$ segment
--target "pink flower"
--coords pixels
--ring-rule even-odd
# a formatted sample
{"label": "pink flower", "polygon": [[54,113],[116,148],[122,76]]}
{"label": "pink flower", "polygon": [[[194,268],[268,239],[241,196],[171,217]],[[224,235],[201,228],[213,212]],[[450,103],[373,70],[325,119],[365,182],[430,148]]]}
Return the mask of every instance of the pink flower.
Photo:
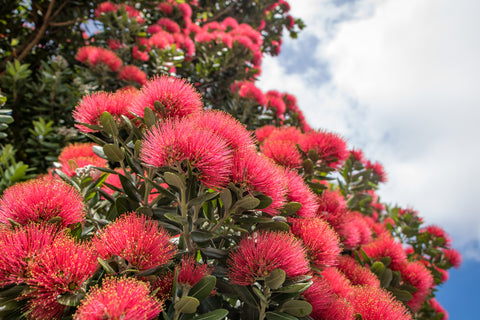
{"label": "pink flower", "polygon": [[211,131],[220,137],[224,139],[228,146],[235,150],[243,148],[255,148],[255,142],[251,132],[246,129],[246,126],[230,115],[225,112],[216,110],[208,110],[200,113],[193,114],[190,119],[193,125],[203,129]]}
{"label": "pink flower", "polygon": [[55,240],[53,244],[36,259],[30,270],[30,277],[27,282],[33,290],[25,296],[33,299],[29,301],[27,306],[30,311],[28,315],[30,319],[59,319],[67,307],[58,302],[58,297],[63,295],[76,293],[84,289],[86,281],[94,274],[97,269],[97,258],[90,246],[76,243],[73,239],[63,237]]}
{"label": "pink flower", "polygon": [[92,67],[96,66],[100,63],[105,65],[112,71],[116,71],[120,68],[123,63],[121,59],[112,51],[104,48],[89,46],[85,47],[80,47],[76,55],[75,59]]}
{"label": "pink flower", "polygon": [[370,243],[366,245],[362,246],[362,248],[368,256],[374,260],[379,260],[384,257],[391,257],[391,263],[390,267],[394,270],[399,270],[407,262],[407,258],[404,250],[403,249],[402,244],[396,241],[390,236],[384,236],[378,238],[374,240]]}
{"label": "pink flower", "polygon": [[0,201],[0,223],[9,224],[8,219],[12,219],[23,226],[31,222],[46,222],[54,218],[60,218],[59,225],[64,228],[84,220],[84,205],[82,197],[76,189],[60,180],[49,178],[39,178],[16,184],[6,189]]}
{"label": "pink flower", "polygon": [[158,300],[150,295],[150,284],[131,278],[122,277],[124,278],[108,278],[104,280],[101,287],[97,286],[93,288],[83,300],[74,316],[74,320],[122,319],[137,320],[151,320],[156,319],[162,310],[162,302]]}
{"label": "pink flower", "polygon": [[403,265],[400,269],[402,280],[406,283],[416,288],[418,290],[412,294],[413,298],[406,304],[415,312],[419,310],[422,305],[429,294],[434,285],[433,277],[429,270],[419,261],[409,262]]}
{"label": "pink flower", "polygon": [[346,248],[354,248],[360,245],[369,243],[372,238],[372,233],[370,228],[368,224],[365,220],[363,214],[356,212],[352,212],[347,214],[344,219],[340,226],[337,227],[336,230],[343,240],[342,242]]}
{"label": "pink flower", "polygon": [[391,294],[379,288],[367,286],[361,286],[356,288],[351,300],[354,307],[355,313],[359,313],[364,320],[392,319],[399,320],[411,320],[412,317],[403,304],[399,301],[394,299]]}
{"label": "pink flower", "polygon": [[52,224],[29,224],[22,228],[8,229],[2,229],[0,232],[0,249],[2,253],[0,256],[0,287],[10,284],[15,283],[19,284],[28,279],[28,269],[38,255],[50,246],[57,235],[58,227]]}
{"label": "pink flower", "polygon": [[305,183],[302,177],[295,171],[291,170],[292,171],[286,170],[285,172],[285,176],[287,180],[287,200],[290,202],[297,202],[301,204],[301,208],[297,211],[296,215],[302,217],[314,217],[318,209],[317,197]]}
{"label": "pink flower", "polygon": [[182,162],[187,160],[196,171],[198,180],[205,185],[212,188],[220,188],[224,187],[229,183],[232,165],[232,152],[224,140],[220,137],[209,130],[196,127],[191,119],[186,118],[179,120],[168,120],[153,128],[145,134],[140,158],[149,166],[159,167],[168,166],[176,168],[180,172],[186,172],[187,169]]}
{"label": "pink flower", "polygon": [[127,65],[122,68],[119,73],[117,77],[121,80],[128,81],[132,81],[144,85],[147,81],[147,74],[136,66],[132,65]]}
{"label": "pink flower", "polygon": [[323,268],[327,266],[332,266],[336,264],[338,256],[342,251],[339,246],[339,237],[326,221],[319,218],[297,218],[289,220],[292,222],[291,230],[294,235],[302,240],[307,249],[309,258],[313,264],[319,268]]}
{"label": "pink flower", "polygon": [[380,287],[380,283],[377,276],[371,272],[368,268],[362,267],[354,258],[344,255],[340,255],[337,260],[337,264],[336,268],[345,274],[345,275],[350,281],[354,285],[365,285],[375,287]]}
{"label": "pink flower", "polygon": [[160,18],[156,23],[166,31],[173,34],[174,33],[178,33],[182,30],[180,30],[180,26],[175,22],[172,20],[168,18]]}
{"label": "pink flower", "polygon": [[322,277],[327,281],[330,286],[333,293],[340,297],[345,298],[349,298],[353,293],[353,288],[352,284],[348,278],[338,269],[334,267],[326,267],[321,273]]}
{"label": "pink flower", "polygon": [[422,233],[428,232],[432,238],[443,238],[445,241],[444,246],[449,247],[451,246],[451,242],[452,242],[451,238],[447,232],[442,228],[438,226],[434,225],[430,225],[420,230],[421,234]]}
{"label": "pink flower", "polygon": [[277,214],[279,210],[283,207],[286,201],[287,181],[282,169],[274,164],[271,160],[249,149],[247,150],[238,150],[234,155],[232,175],[233,174],[232,182],[243,187],[249,192],[259,192],[272,198],[273,202],[270,206],[261,210],[273,216]]}
{"label": "pink flower", "polygon": [[259,128],[255,130],[255,134],[257,138],[257,140],[261,143],[267,139],[276,129],[276,127],[272,125],[266,125],[264,126]]}
{"label": "pink flower", "polygon": [[165,108],[165,114],[160,115],[164,117],[183,117],[189,114],[198,113],[202,111],[202,105],[201,96],[192,86],[181,79],[165,76],[156,76],[145,84],[137,97],[133,102],[130,111],[140,117],[143,117],[145,108],[147,107],[155,111],[154,102],[159,101]]}
{"label": "pink flower", "polygon": [[318,200],[319,206],[317,214],[325,218],[330,224],[336,228],[340,226],[344,220],[346,215],[348,211],[348,208],[345,200],[338,190],[334,191],[330,190],[324,190],[322,194]]}
{"label": "pink flower", "polygon": [[378,162],[373,163],[369,161],[366,161],[365,166],[366,169],[368,169],[372,170],[375,175],[377,175],[379,180],[377,181],[384,183],[387,181],[387,176],[384,169],[382,165]]}
{"label": "pink flower", "polygon": [[262,91],[257,87],[255,85],[253,82],[249,82],[243,81],[245,82],[237,82],[233,84],[231,88],[232,92],[234,92],[238,91],[239,96],[247,99],[254,100],[260,105],[265,105],[267,102],[266,98]]}
{"label": "pink flower", "polygon": [[432,309],[438,314],[443,313],[443,317],[439,320],[448,320],[449,316],[448,313],[435,298],[432,298],[428,301]]}
{"label": "pink flower", "polygon": [[318,320],[332,319],[339,320],[350,320],[354,319],[353,307],[346,298],[340,297],[333,293],[332,287],[326,279],[315,275],[312,279],[313,284],[302,294],[305,298],[305,300],[311,304],[313,308],[312,312],[310,315],[313,319]]}
{"label": "pink flower", "polygon": [[261,145],[261,152],[267,157],[273,160],[277,164],[287,168],[297,168],[301,167],[302,163],[301,155],[300,155],[295,144],[289,141],[268,139]]}
{"label": "pink flower", "polygon": [[149,59],[149,57],[148,52],[146,52],[139,50],[138,46],[133,46],[132,51],[132,55],[133,59],[138,60],[144,61],[148,61]]}
{"label": "pink flower", "polygon": [[98,19],[102,14],[110,12],[115,12],[118,10],[117,5],[109,1],[105,1],[107,2],[100,3],[95,10],[95,14]]}
{"label": "pink flower", "polygon": [[189,256],[187,257],[183,257],[181,263],[180,267],[178,271],[178,275],[177,282],[183,284],[185,284],[192,287],[199,281],[204,277],[212,273],[213,267],[206,264],[197,264],[193,256]]}
{"label": "pink flower", "polygon": [[460,253],[457,250],[453,249],[442,249],[444,256],[449,263],[454,267],[457,269],[460,268],[460,267],[462,263],[462,257]]}
{"label": "pink flower", "polygon": [[[108,112],[120,123],[122,120],[121,116],[123,115],[132,118],[132,117],[129,113],[129,108],[132,101],[138,95],[138,91],[135,89],[131,89],[127,90],[120,90],[114,93],[101,92],[97,92],[84,96],[73,112],[73,118],[78,122],[94,125],[99,125],[101,117],[104,112]],[[132,74],[136,70],[131,70],[130,66],[127,66],[122,69],[118,77],[122,77],[126,80],[135,80]],[[87,133],[97,131],[76,123],[76,127],[81,131]],[[132,78],[128,78],[129,75]]]}
{"label": "pink flower", "polygon": [[327,163],[331,167],[336,167],[345,160],[347,159],[349,155],[346,141],[342,138],[334,133],[323,131],[309,131],[299,143],[301,148],[304,152],[308,152],[309,150],[313,150],[317,153],[321,160]]}
{"label": "pink flower", "polygon": [[152,35],[148,41],[148,44],[152,47],[161,49],[165,49],[167,47],[171,46],[174,42],[174,37],[169,33],[165,31],[162,30]]}
{"label": "pink flower", "polygon": [[269,276],[274,269],[283,269],[286,273],[287,277],[293,277],[306,274],[310,270],[305,250],[302,246],[299,240],[295,239],[292,234],[271,232],[260,232],[248,237],[243,238],[236,249],[230,254],[228,262],[229,269],[228,276],[232,283],[243,285],[252,285],[257,279]]}
{"label": "pink flower", "polygon": [[135,268],[139,270],[146,270],[166,264],[172,258],[175,253],[175,246],[169,241],[170,237],[164,229],[158,226],[156,221],[148,219],[144,216],[138,216],[134,213],[123,215],[111,224],[100,230],[94,241],[95,247],[100,256],[104,259],[108,259],[113,256],[117,256],[123,258],[127,262],[126,269]]}
{"label": "pink flower", "polygon": [[237,28],[238,26],[238,22],[232,17],[227,17],[222,21],[221,25],[224,30],[229,31],[229,29],[233,29],[233,30]]}

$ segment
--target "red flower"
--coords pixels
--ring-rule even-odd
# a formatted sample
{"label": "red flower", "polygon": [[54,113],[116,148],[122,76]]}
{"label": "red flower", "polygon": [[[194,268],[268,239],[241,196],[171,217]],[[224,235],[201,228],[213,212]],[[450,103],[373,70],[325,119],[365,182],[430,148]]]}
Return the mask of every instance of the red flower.
{"label": "red flower", "polygon": [[443,313],[443,317],[439,320],[448,320],[449,316],[448,312],[447,312],[435,298],[433,298],[429,300],[429,303],[431,307],[437,314],[442,313]]}
{"label": "red flower", "polygon": [[368,268],[362,267],[354,258],[344,255],[338,256],[337,264],[336,268],[345,274],[346,277],[351,281],[352,285],[365,285],[375,287],[380,287],[380,283],[376,275],[371,272]]}
{"label": "red flower", "polygon": [[36,257],[51,244],[57,235],[58,227],[51,224],[29,224],[22,228],[8,229],[4,229],[0,231],[0,250],[2,253],[0,256],[0,287],[10,284],[15,283],[19,284],[28,279],[28,269],[30,264],[34,262]]}
{"label": "red flower", "polygon": [[332,226],[336,227],[340,226],[344,219],[348,211],[348,208],[345,200],[338,190],[334,191],[328,190],[324,190],[321,196],[319,197],[318,202],[319,203],[318,214],[326,219]]}
{"label": "red flower", "polygon": [[360,245],[369,243],[372,238],[372,233],[370,228],[368,224],[365,220],[363,214],[356,212],[351,212],[345,216],[341,225],[336,228],[336,230],[343,240],[342,242],[346,248],[354,248]]}
{"label": "red flower", "polygon": [[361,247],[369,257],[375,260],[379,260],[384,257],[391,257],[391,263],[390,267],[395,270],[397,270],[403,266],[407,262],[407,258],[404,250],[401,243],[394,240],[392,236],[386,235],[387,236],[380,237],[374,240],[370,243]]}
{"label": "red flower", "polygon": [[330,286],[332,291],[339,297],[346,298],[350,297],[353,293],[353,288],[352,284],[348,278],[338,269],[334,267],[326,267],[321,273],[322,277],[327,281]]}
{"label": "red flower", "polygon": [[107,49],[92,46],[80,47],[74,59],[93,67],[96,66],[100,63],[105,65],[112,71],[116,71],[120,68],[123,63],[121,59],[112,51]]}
{"label": "red flower", "polygon": [[321,160],[327,163],[331,167],[337,167],[342,162],[348,158],[349,154],[346,141],[342,138],[334,133],[323,131],[310,131],[305,134],[303,139],[299,143],[301,148],[304,152],[308,152],[309,150],[313,150],[317,153]]}
{"label": "red flower", "polygon": [[151,47],[160,49],[164,49],[170,46],[174,43],[174,39],[173,35],[165,31],[161,30],[154,34],[148,39],[148,43]]}
{"label": "red flower", "polygon": [[302,217],[314,217],[318,209],[317,197],[305,183],[302,177],[301,177],[296,171],[285,171],[285,176],[287,180],[287,197],[288,201],[293,202],[297,202],[301,204],[301,208],[297,211],[296,215]]}
{"label": "red flower", "polygon": [[419,310],[422,305],[429,294],[434,285],[433,277],[429,270],[419,261],[409,262],[402,267],[399,271],[401,272],[402,280],[416,288],[418,290],[412,294],[413,298],[406,303],[415,312]]}
{"label": "red flower", "polygon": [[76,157],[93,157],[97,155],[93,152],[93,149],[91,148],[97,144],[91,143],[73,143],[75,144],[70,144],[62,149],[59,156],[58,155],[59,162],[63,163],[68,161]]}
{"label": "red flower", "polygon": [[355,313],[359,313],[364,320],[392,319],[399,320],[411,320],[412,317],[403,304],[399,301],[394,299],[391,294],[379,288],[367,286],[361,286],[356,288],[351,300],[354,307]]}
{"label": "red flower", "polygon": [[222,188],[228,184],[232,166],[232,156],[231,151],[224,140],[209,130],[196,127],[191,119],[186,119],[180,120],[168,120],[147,132],[143,141],[143,147],[141,153],[141,159],[148,165],[158,167],[169,166],[173,167],[182,172],[188,169],[181,162],[186,161],[190,162],[191,167],[196,169],[198,173],[198,179],[204,184],[209,187],[216,188]]}
{"label": "red flower", "polygon": [[308,302],[312,305],[313,309],[310,315],[313,319],[318,320],[332,319],[339,320],[350,320],[354,319],[354,314],[352,305],[344,297],[340,297],[333,293],[332,288],[327,279],[315,275],[312,279],[312,285],[302,294]]}
{"label": "red flower", "polygon": [[240,150],[234,154],[233,177],[233,182],[244,187],[250,192],[259,192],[272,198],[273,202],[270,206],[261,210],[271,215],[276,215],[279,209],[283,207],[286,201],[285,197],[287,189],[287,180],[282,170],[269,159],[249,149],[247,150]]}
{"label": "red flower", "polygon": [[186,83],[184,80],[172,77],[162,76],[157,76],[146,83],[133,103],[131,107],[130,111],[143,118],[144,112],[144,108],[147,107],[155,111],[154,102],[159,101],[165,108],[165,114],[160,114],[165,117],[183,117],[189,114],[201,112],[202,108],[201,96],[191,85]]}
{"label": "red flower", "polygon": [[245,98],[252,100],[254,100],[260,105],[265,105],[267,100],[262,91],[257,87],[256,87],[254,83],[244,81],[246,82],[237,82],[233,84],[231,88],[232,92],[236,92],[238,89],[238,93],[240,97]]}
{"label": "red flower", "polygon": [[246,129],[245,125],[242,124],[236,119],[230,115],[222,111],[214,110],[208,110],[208,111],[197,113],[191,116],[191,120],[192,124],[202,129],[211,131],[220,137],[224,139],[228,146],[234,150],[244,148],[255,148],[254,138],[252,137],[252,133]]}
{"label": "red flower", "polygon": [[257,138],[257,139],[260,143],[267,139],[276,129],[276,127],[272,125],[266,125],[264,126],[259,128],[255,130],[255,134]]}
{"label": "red flower", "polygon": [[451,242],[452,242],[451,238],[447,232],[442,228],[438,226],[434,225],[430,225],[420,230],[421,233],[427,232],[434,238],[443,238],[445,241],[444,246],[449,247],[451,246]]}
{"label": "red flower", "polygon": [[67,307],[56,300],[62,295],[75,293],[85,289],[85,283],[95,272],[97,268],[97,258],[90,246],[77,243],[72,239],[62,237],[55,240],[53,244],[36,259],[30,270],[30,277],[27,282],[33,290],[25,296],[31,299],[27,306],[30,311],[28,315],[30,319],[59,319]]}
{"label": "red flower", "polygon": [[95,14],[98,19],[103,13],[111,12],[115,12],[118,10],[117,5],[109,1],[105,1],[107,2],[100,3],[95,10]]}
{"label": "red flower", "polygon": [[269,139],[266,139],[260,148],[262,153],[267,157],[271,159],[276,163],[287,168],[297,168],[301,167],[302,163],[302,159],[300,153],[299,153],[295,144],[289,141]]}
{"label": "red flower", "polygon": [[457,250],[453,249],[442,249],[444,256],[449,263],[454,267],[457,269],[460,268],[460,267],[462,263],[462,257],[460,253]]}
{"label": "red flower", "polygon": [[64,228],[84,220],[84,204],[81,196],[76,189],[60,180],[49,178],[40,178],[31,180],[17,184],[6,189],[0,201],[0,223],[9,224],[8,219],[12,219],[23,226],[31,222],[45,222],[57,217],[61,219],[59,224]]}
{"label": "red flower", "polygon": [[323,268],[327,266],[331,266],[336,264],[337,258],[341,251],[338,236],[326,221],[319,218],[298,218],[296,219],[291,219],[292,225],[291,229],[293,234],[302,240],[308,251],[309,257],[312,263],[319,268]]}
{"label": "red flower", "polygon": [[126,268],[135,268],[139,270],[146,270],[166,264],[172,258],[175,253],[175,246],[169,241],[170,237],[164,229],[158,226],[156,221],[148,219],[144,216],[140,217],[133,213],[123,215],[111,224],[100,230],[97,236],[94,240],[95,247],[100,256],[104,259],[108,259],[113,256],[117,256],[125,259],[127,263]]}
{"label": "red flower", "polygon": [[213,267],[206,264],[197,264],[193,256],[189,256],[187,257],[183,257],[181,263],[180,267],[178,271],[178,275],[177,282],[183,284],[185,284],[192,287],[199,281],[204,277],[212,273]]}
{"label": "red flower", "polygon": [[366,169],[369,169],[373,171],[373,173],[379,177],[379,182],[385,183],[387,180],[387,176],[384,169],[382,165],[378,162],[373,163],[369,161],[366,161],[365,166]]}
{"label": "red flower", "polygon": [[147,79],[147,74],[140,69],[136,66],[132,65],[127,65],[122,68],[117,76],[119,80],[130,81],[136,82],[142,85],[146,83]]}
{"label": "red flower", "polygon": [[249,285],[254,283],[257,279],[269,276],[274,269],[283,269],[286,273],[287,277],[293,277],[306,274],[310,270],[305,250],[299,240],[295,239],[292,234],[271,232],[260,232],[241,240],[236,250],[231,253],[228,262],[229,269],[228,276],[232,283],[243,285]]}
{"label": "red flower", "polygon": [[162,310],[162,302],[158,300],[150,295],[150,284],[131,278],[122,277],[124,278],[108,278],[104,280],[101,287],[96,286],[87,295],[78,308],[73,318],[77,320],[119,319],[140,320],[151,320],[156,319]]}
{"label": "red flower", "polygon": [[180,26],[175,22],[172,20],[168,18],[160,18],[157,22],[158,25],[166,31],[173,34],[174,33],[178,33],[182,30],[180,30]]}
{"label": "red flower", "polygon": [[[125,90],[120,90],[114,93],[97,92],[84,96],[73,112],[73,118],[78,122],[94,125],[99,125],[101,116],[104,112],[108,112],[117,119],[117,122],[121,122],[121,116],[123,115],[132,118],[132,117],[129,113],[129,108],[132,101],[138,95],[138,91],[135,89],[129,89]],[[81,131],[86,133],[98,131],[86,127],[80,124],[76,124],[76,127]],[[123,70],[126,68],[126,73],[132,71],[130,66],[125,66],[119,74],[126,77]],[[135,81],[136,80],[129,78],[123,79]]]}

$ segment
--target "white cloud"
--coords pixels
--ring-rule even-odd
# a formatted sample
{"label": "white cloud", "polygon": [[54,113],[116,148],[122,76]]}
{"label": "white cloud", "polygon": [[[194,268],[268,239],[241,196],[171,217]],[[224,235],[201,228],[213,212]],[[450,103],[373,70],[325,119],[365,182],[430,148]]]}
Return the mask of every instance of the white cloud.
{"label": "white cloud", "polygon": [[328,63],[331,77],[325,84],[312,81],[318,71],[312,67],[303,74],[285,75],[285,69],[278,59],[266,59],[261,84],[262,88],[275,88],[296,94],[301,107],[314,127],[324,127],[342,134],[354,145],[363,148],[367,156],[384,164],[389,176],[389,182],[379,191],[385,201],[414,206],[429,222],[442,224],[463,244],[474,239],[480,239],[480,216],[476,198],[475,182],[480,179],[479,159],[480,117],[480,44],[478,40],[480,1],[472,0],[387,0],[383,1],[361,0],[342,6],[333,6],[330,1],[301,0],[292,4],[293,14],[305,20],[308,26],[297,41],[286,41],[285,45],[301,50],[302,37],[313,36],[321,40],[314,53],[316,60]]}

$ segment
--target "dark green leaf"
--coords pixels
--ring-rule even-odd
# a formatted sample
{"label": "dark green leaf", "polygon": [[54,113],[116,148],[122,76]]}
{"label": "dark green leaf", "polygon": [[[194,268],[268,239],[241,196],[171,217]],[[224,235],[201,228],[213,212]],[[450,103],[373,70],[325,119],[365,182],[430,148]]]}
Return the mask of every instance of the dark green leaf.
{"label": "dark green leaf", "polygon": [[393,278],[393,273],[391,269],[387,267],[380,278],[380,284],[382,288],[385,288],[389,286]]}
{"label": "dark green leaf", "polygon": [[220,320],[224,318],[228,315],[229,312],[227,310],[223,309],[219,309],[200,315],[196,316],[193,320]]}
{"label": "dark green leaf", "polygon": [[57,302],[63,305],[68,306],[74,307],[79,305],[82,299],[84,298],[85,294],[80,292],[76,293],[67,293],[56,297]]}
{"label": "dark green leaf", "polygon": [[121,174],[119,174],[120,181],[123,189],[126,195],[127,195],[132,199],[138,202],[142,202],[142,198],[138,191],[138,189],[133,185],[131,181],[127,179],[128,178]]}
{"label": "dark green leaf", "polygon": [[228,189],[223,189],[220,193],[220,198],[225,209],[227,211],[229,210],[232,204],[232,198],[231,191]]}
{"label": "dark green leaf", "polygon": [[269,320],[298,320],[298,318],[292,316],[286,313],[275,311],[271,312],[266,312],[266,319]]}
{"label": "dark green leaf", "polygon": [[256,209],[263,209],[268,207],[273,203],[273,199],[271,197],[263,195],[260,195],[255,197],[260,200],[260,202]]}
{"label": "dark green leaf", "polygon": [[123,160],[125,155],[121,148],[116,145],[112,144],[107,144],[103,146],[103,151],[108,160],[114,162],[119,162]]}
{"label": "dark green leaf", "polygon": [[304,317],[309,315],[312,311],[312,306],[308,302],[301,300],[289,300],[291,301],[287,301],[281,306],[280,310],[281,312],[285,312],[291,315],[298,317]]}
{"label": "dark green leaf", "polygon": [[172,186],[174,186],[181,190],[182,189],[186,188],[185,187],[184,177],[180,177],[179,175],[169,172],[165,172],[163,177],[166,183]]}
{"label": "dark green leaf", "polygon": [[313,282],[309,281],[311,282],[303,283],[299,283],[283,287],[276,289],[275,292],[290,293],[300,293],[304,291],[310,287]]}
{"label": "dark green leaf", "polygon": [[205,242],[211,239],[216,235],[210,232],[196,230],[191,232],[191,237],[194,242]]}
{"label": "dark green leaf", "polygon": [[282,211],[282,215],[285,216],[289,216],[293,215],[299,211],[302,206],[302,204],[297,202],[288,202],[284,207]]}
{"label": "dark green leaf", "polygon": [[256,198],[248,196],[239,200],[235,203],[234,207],[238,207],[247,210],[255,209],[260,203],[260,200]]}
{"label": "dark green leaf", "polygon": [[280,269],[274,269],[271,273],[265,280],[265,284],[270,288],[274,290],[275,290],[281,287],[285,281],[286,277],[286,273],[284,270]]}
{"label": "dark green leaf", "polygon": [[195,198],[190,200],[188,203],[188,207],[190,207],[203,204],[203,203],[212,199],[216,197],[219,193],[217,192],[210,192],[212,193],[207,193]]}
{"label": "dark green leaf", "polygon": [[100,120],[102,125],[105,132],[114,136],[118,136],[118,131],[117,124],[112,115],[106,111],[105,110],[101,116]]}
{"label": "dark green leaf", "polygon": [[175,303],[174,308],[176,310],[181,313],[195,313],[197,309],[200,304],[199,300],[193,297],[189,296],[183,296],[180,300]]}
{"label": "dark green leaf", "polygon": [[193,286],[189,293],[189,295],[198,299],[198,301],[202,301],[209,296],[215,287],[216,281],[216,277],[211,275],[209,276],[203,277],[198,283]]}
{"label": "dark green leaf", "polygon": [[405,290],[403,290],[395,288],[388,288],[388,291],[392,292],[393,295],[399,300],[403,302],[407,302],[411,300],[413,297],[411,293]]}

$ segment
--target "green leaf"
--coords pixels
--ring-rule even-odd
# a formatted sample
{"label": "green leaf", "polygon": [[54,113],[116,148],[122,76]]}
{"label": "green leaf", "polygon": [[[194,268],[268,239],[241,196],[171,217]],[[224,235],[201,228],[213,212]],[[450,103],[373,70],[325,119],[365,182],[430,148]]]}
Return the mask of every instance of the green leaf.
{"label": "green leaf", "polygon": [[389,288],[388,291],[392,292],[393,295],[399,300],[403,302],[407,302],[411,300],[413,297],[411,293],[405,290],[403,290],[395,288]]}
{"label": "green leaf", "polygon": [[260,203],[260,200],[256,198],[248,196],[241,199],[236,202],[234,207],[238,207],[247,210],[255,209]]}
{"label": "green leaf", "polygon": [[288,202],[284,207],[282,211],[282,215],[285,216],[290,216],[296,214],[300,209],[302,206],[302,204],[297,202]]}
{"label": "green leaf", "polygon": [[232,198],[231,191],[228,189],[223,189],[220,193],[220,198],[224,207],[225,211],[228,211],[230,208],[232,204]]}
{"label": "green leaf", "polygon": [[156,116],[151,108],[147,107],[145,107],[144,110],[144,121],[148,128],[152,127],[156,122],[157,121]]}
{"label": "green leaf", "polygon": [[290,227],[287,223],[279,221],[275,221],[271,223],[262,223],[257,225],[257,229],[264,229],[274,231],[279,231],[288,232],[290,231]]}
{"label": "green leaf", "polygon": [[114,162],[119,162],[123,160],[125,155],[121,148],[116,145],[112,144],[107,144],[103,146],[103,151],[108,160]]}
{"label": "green leaf", "polygon": [[390,284],[393,278],[393,273],[391,269],[388,268],[387,267],[380,278],[380,284],[382,288],[387,288]]}
{"label": "green leaf", "polygon": [[163,178],[168,185],[174,186],[181,190],[185,188],[185,183],[183,178],[178,175],[170,172],[165,172]]}
{"label": "green leaf", "polygon": [[179,215],[170,213],[167,213],[163,215],[171,221],[178,223],[182,225],[186,225],[188,223],[187,218],[184,217]]}
{"label": "green leaf", "polygon": [[310,287],[313,282],[310,281],[306,283],[299,283],[283,287],[276,289],[275,292],[288,293],[301,293],[303,292]]}
{"label": "green leaf", "polygon": [[114,274],[115,272],[115,270],[104,260],[99,257],[97,257],[97,260],[98,262],[106,272],[108,274]]}
{"label": "green leaf", "polygon": [[298,318],[292,316],[286,313],[275,311],[273,312],[266,312],[266,319],[269,320],[298,320]]}
{"label": "green leaf", "polygon": [[132,199],[138,202],[142,202],[142,198],[137,189],[130,180],[127,179],[124,175],[120,174],[118,174],[123,189],[126,195],[127,195]]}
{"label": "green leaf", "polygon": [[255,208],[258,209],[264,209],[268,207],[273,203],[273,199],[271,197],[264,195],[259,195],[255,197],[260,200],[260,204]]}
{"label": "green leaf", "polygon": [[76,292],[78,293],[67,293],[56,297],[57,302],[63,305],[68,306],[74,307],[79,305],[82,299],[84,298],[85,294],[81,292]]}
{"label": "green leaf", "polygon": [[252,286],[253,291],[256,295],[261,300],[267,305],[268,305],[268,301],[264,294],[256,287],[254,286]]}
{"label": "green leaf", "polygon": [[274,269],[271,273],[265,280],[265,284],[270,288],[274,290],[275,290],[281,287],[285,281],[286,277],[286,273],[284,270],[280,269]]}
{"label": "green leaf", "polygon": [[108,158],[105,154],[102,147],[96,145],[92,147],[92,151],[98,156],[101,158],[108,160]]}
{"label": "green leaf", "polygon": [[215,234],[211,233],[211,232],[195,230],[191,232],[191,237],[194,242],[205,242],[215,237]]}
{"label": "green leaf", "polygon": [[280,310],[281,312],[285,312],[291,315],[298,317],[304,317],[309,315],[312,311],[312,305],[305,301],[301,300],[289,300],[291,301],[287,301],[281,306]]}
{"label": "green leaf", "polygon": [[188,207],[190,207],[203,204],[203,203],[212,199],[216,197],[219,193],[217,192],[210,192],[212,193],[207,193],[195,198],[190,200],[188,203]]}
{"label": "green leaf", "polygon": [[14,122],[14,121],[13,117],[6,115],[0,115],[0,121],[1,123],[10,124]]}
{"label": "green leaf", "polygon": [[177,311],[181,313],[195,313],[197,309],[200,304],[199,300],[194,297],[188,296],[183,296],[179,301],[175,303],[174,308]]}
{"label": "green leaf", "polygon": [[229,312],[225,309],[219,309],[200,315],[196,316],[193,320],[220,320],[224,318],[228,315]]}
{"label": "green leaf", "polygon": [[101,116],[100,120],[102,125],[105,132],[114,136],[118,136],[118,131],[117,124],[112,115],[106,111],[105,110]]}
{"label": "green leaf", "polygon": [[203,277],[198,283],[197,283],[193,286],[189,293],[189,295],[196,298],[200,301],[202,301],[209,296],[215,287],[216,281],[216,277],[211,275]]}
{"label": "green leaf", "polygon": [[381,276],[385,270],[385,265],[381,262],[375,262],[370,268],[371,271],[378,276]]}

